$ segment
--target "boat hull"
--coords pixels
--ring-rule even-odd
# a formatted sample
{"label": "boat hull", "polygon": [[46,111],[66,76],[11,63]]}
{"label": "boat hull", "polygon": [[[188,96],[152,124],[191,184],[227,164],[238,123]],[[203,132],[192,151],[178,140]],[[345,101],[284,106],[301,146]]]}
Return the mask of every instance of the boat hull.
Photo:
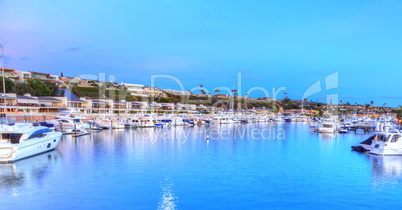
{"label": "boat hull", "polygon": [[18,145],[8,147],[4,147],[0,148],[0,163],[10,163],[33,156],[47,152],[55,149],[61,139],[62,133],[58,132],[44,138],[34,140],[25,142]]}

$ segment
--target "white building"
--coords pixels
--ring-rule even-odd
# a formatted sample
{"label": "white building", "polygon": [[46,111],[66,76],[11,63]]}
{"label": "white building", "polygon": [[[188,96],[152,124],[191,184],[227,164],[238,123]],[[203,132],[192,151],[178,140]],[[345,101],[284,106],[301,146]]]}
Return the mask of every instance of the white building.
{"label": "white building", "polygon": [[163,89],[163,91],[164,91],[171,94],[176,95],[181,95],[179,96],[186,95],[190,95],[190,92],[188,91],[171,90],[169,89]]}
{"label": "white building", "polygon": [[127,83],[122,82],[120,85],[126,87],[128,92],[132,95],[135,96],[146,97],[149,96],[145,94],[143,89],[144,85],[137,84],[133,84]]}
{"label": "white building", "polygon": [[15,70],[15,74],[17,77],[18,79],[16,80],[20,82],[24,82],[28,79],[37,79],[43,81],[47,81],[52,82],[54,83],[59,82],[59,76],[45,73],[35,72],[31,72],[21,71]]}

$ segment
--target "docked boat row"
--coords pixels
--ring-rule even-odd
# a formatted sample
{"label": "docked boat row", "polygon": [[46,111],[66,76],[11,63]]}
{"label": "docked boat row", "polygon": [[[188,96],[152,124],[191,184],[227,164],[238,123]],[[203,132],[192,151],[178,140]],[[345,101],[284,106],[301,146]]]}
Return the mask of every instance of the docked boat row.
{"label": "docked boat row", "polygon": [[302,116],[293,115],[289,116],[277,115],[242,115],[227,113],[222,113],[214,115],[188,114],[146,114],[121,117],[99,116],[96,118],[89,118],[85,116],[80,112],[75,110],[70,110],[62,112],[51,120],[33,123],[9,123],[0,125],[0,163],[7,163],[12,162],[38,154],[52,150],[56,147],[62,136],[70,134],[77,137],[106,129],[145,128],[180,126],[198,126],[220,124],[237,124],[266,122],[273,123],[306,122],[310,124],[310,130],[315,132],[324,133],[344,133],[361,128],[367,128],[372,129],[376,132],[375,136],[370,139],[363,142],[357,150],[368,151],[373,154],[386,155],[402,155],[402,145],[401,134],[393,119],[384,118],[374,119],[349,119],[336,117],[332,117],[319,119]]}
{"label": "docked boat row", "polygon": [[356,132],[360,131],[365,132],[370,132],[374,131],[382,126],[393,126],[398,127],[398,123],[397,120],[390,117],[371,118],[367,117],[360,117],[362,118],[351,117],[349,118],[337,116],[333,116],[326,118],[314,118],[309,121],[310,125],[310,132],[329,133],[348,133],[352,131]]}

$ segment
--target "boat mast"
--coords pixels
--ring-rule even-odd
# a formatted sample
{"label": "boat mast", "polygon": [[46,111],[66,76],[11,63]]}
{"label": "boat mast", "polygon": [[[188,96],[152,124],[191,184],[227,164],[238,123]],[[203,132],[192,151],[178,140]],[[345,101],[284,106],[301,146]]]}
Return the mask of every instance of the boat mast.
{"label": "boat mast", "polygon": [[232,105],[231,103],[232,114],[233,116],[234,110],[234,98],[235,88],[234,90],[235,86],[235,82],[233,85],[232,94]]}
{"label": "boat mast", "polygon": [[2,68],[3,80],[3,84],[4,100],[4,104],[5,116],[5,120],[6,124],[8,123],[7,120],[7,107],[6,96],[5,81],[4,65],[3,51],[3,47],[4,46],[0,45],[1,49],[1,64]]}

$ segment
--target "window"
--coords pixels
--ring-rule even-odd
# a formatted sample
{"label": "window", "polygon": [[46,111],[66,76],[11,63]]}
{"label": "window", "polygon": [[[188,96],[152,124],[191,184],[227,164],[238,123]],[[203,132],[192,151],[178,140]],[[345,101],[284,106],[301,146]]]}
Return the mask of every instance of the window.
{"label": "window", "polygon": [[391,140],[390,142],[397,142],[400,137],[400,135],[394,135]]}
{"label": "window", "polygon": [[28,139],[39,138],[45,136],[45,133],[51,132],[52,131],[48,128],[44,129],[43,129],[36,131],[33,133],[31,135]]}
{"label": "window", "polygon": [[34,78],[43,79],[47,79],[47,76],[45,75],[37,74],[33,74],[32,77]]}
{"label": "window", "polygon": [[23,77],[28,78],[31,76],[29,74],[25,74],[24,72]]}
{"label": "window", "polygon": [[15,144],[19,143],[20,138],[22,135],[23,134],[11,133],[3,133],[2,135],[2,139],[9,139],[11,143]]}

